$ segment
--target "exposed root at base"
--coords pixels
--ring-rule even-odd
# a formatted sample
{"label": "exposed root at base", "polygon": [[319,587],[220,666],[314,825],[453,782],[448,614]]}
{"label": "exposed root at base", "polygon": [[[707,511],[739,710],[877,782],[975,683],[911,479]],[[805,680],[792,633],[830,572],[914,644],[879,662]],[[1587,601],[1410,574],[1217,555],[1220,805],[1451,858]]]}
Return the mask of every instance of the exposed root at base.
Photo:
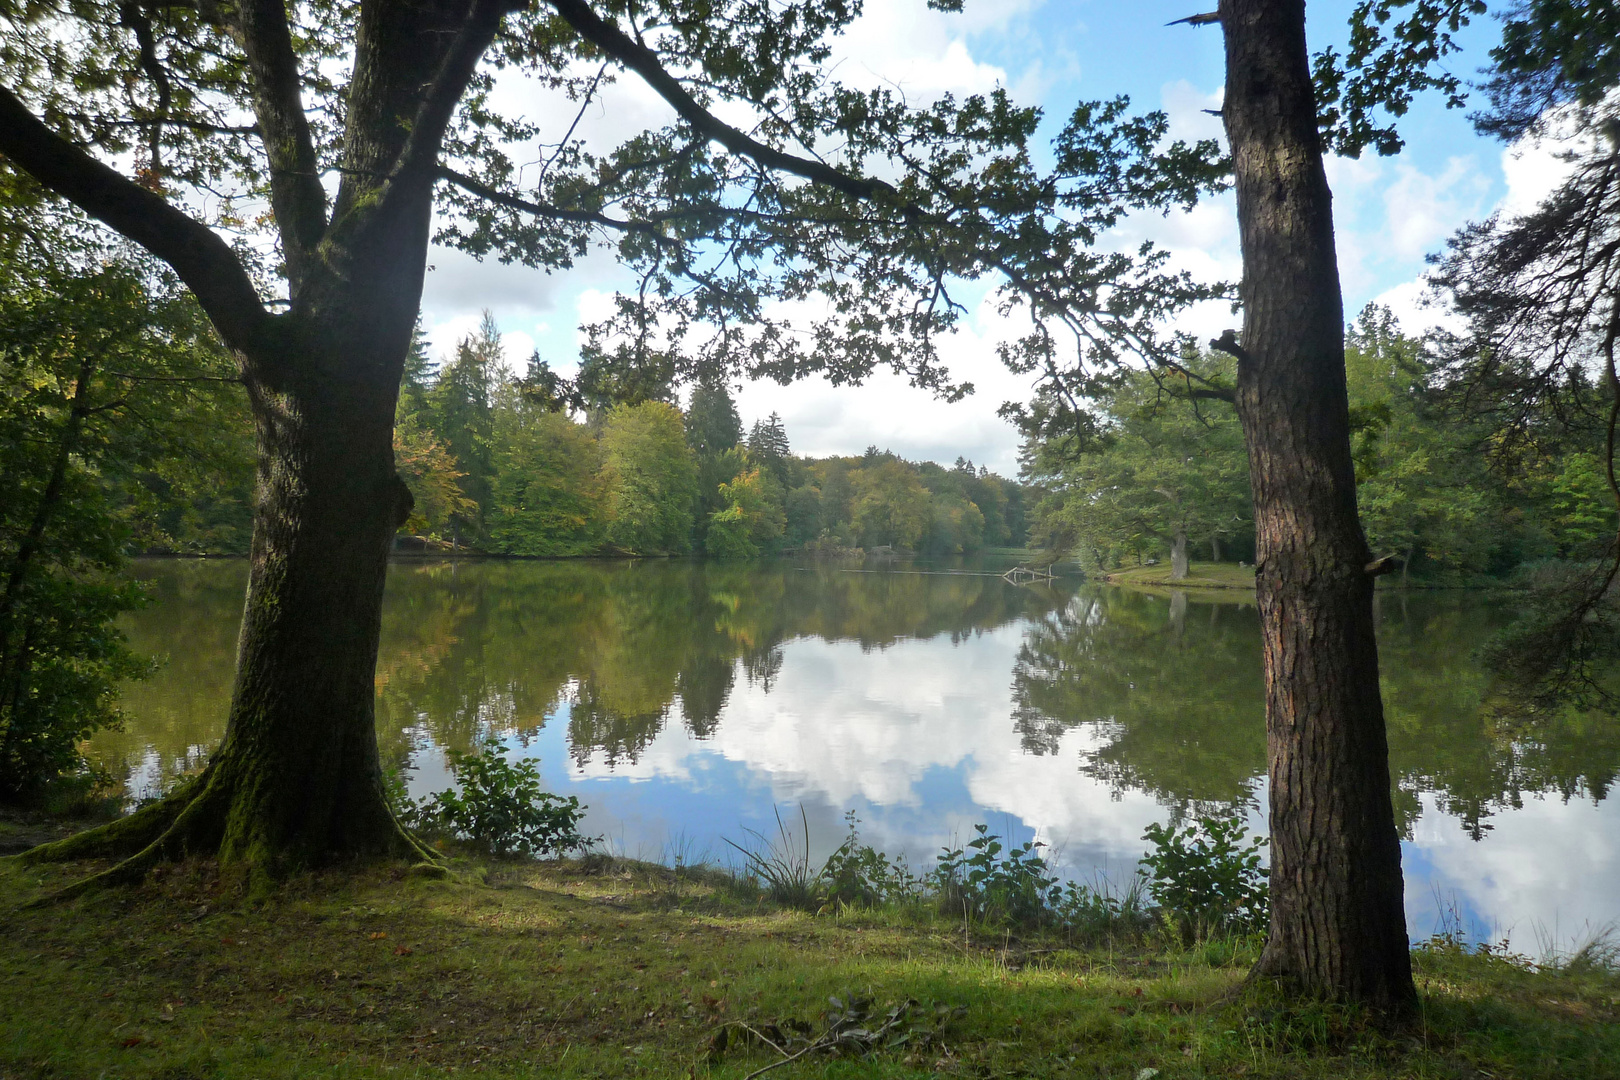
{"label": "exposed root at base", "polygon": [[166,834],[196,796],[198,781],[194,780],[183,785],[164,798],[127,816],[56,841],[46,843],[18,854],[15,858],[24,866],[135,855]]}
{"label": "exposed root at base", "polygon": [[[14,856],[25,865],[125,856],[114,865],[22,905],[25,910],[52,906],[100,889],[137,884],[157,865],[190,857],[220,853],[230,806],[230,789],[212,767],[159,802],[119,820]],[[393,834],[375,847],[374,856],[402,858],[414,862],[440,863],[442,857],[416,839],[389,815]],[[255,864],[244,867],[253,878],[281,877],[294,863],[274,867]]]}

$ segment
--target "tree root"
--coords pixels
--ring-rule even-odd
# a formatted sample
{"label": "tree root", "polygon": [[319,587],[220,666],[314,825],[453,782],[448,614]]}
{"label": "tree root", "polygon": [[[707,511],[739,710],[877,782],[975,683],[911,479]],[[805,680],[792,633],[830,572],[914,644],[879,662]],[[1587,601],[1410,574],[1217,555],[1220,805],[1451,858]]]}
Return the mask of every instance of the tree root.
{"label": "tree root", "polygon": [[24,866],[126,856],[139,853],[168,832],[176,820],[196,797],[199,782],[204,778],[200,777],[184,784],[162,799],[146,806],[127,816],[56,841],[42,844],[14,856]]}
{"label": "tree root", "polygon": [[406,828],[396,822],[402,844],[405,850],[405,857],[419,863],[424,862],[436,865],[442,864],[445,860],[445,856],[425,844]]}
{"label": "tree root", "polygon": [[24,909],[47,908],[99,889],[139,883],[159,863],[179,858],[199,847],[217,847],[221,815],[214,811],[222,795],[212,767],[156,804],[128,817],[22,854],[25,865],[128,854],[112,866],[23,905]]}
{"label": "tree root", "polygon": [[[14,857],[24,866],[123,856],[116,864],[23,905],[24,910],[49,907],[101,889],[140,883],[155,866],[194,855],[219,853],[230,809],[232,786],[212,766],[161,800],[124,818],[64,839],[39,846]],[[443,858],[412,835],[389,814],[393,835],[385,840],[379,855],[437,864]],[[245,867],[252,878],[275,875],[270,867],[251,865]]]}

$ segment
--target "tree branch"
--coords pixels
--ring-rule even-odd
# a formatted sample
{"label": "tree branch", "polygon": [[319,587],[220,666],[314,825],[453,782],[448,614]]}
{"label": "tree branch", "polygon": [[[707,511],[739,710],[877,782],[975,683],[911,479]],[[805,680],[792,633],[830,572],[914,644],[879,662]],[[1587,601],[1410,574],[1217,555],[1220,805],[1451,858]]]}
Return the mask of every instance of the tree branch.
{"label": "tree branch", "polygon": [[1219,338],[1213,339],[1209,342],[1212,349],[1226,353],[1243,362],[1249,362],[1251,357],[1237,340],[1236,332],[1228,328]]}
{"label": "tree branch", "polygon": [[[576,32],[648,83],[685,121],[706,138],[719,143],[729,151],[750,158],[760,164],[816,182],[856,198],[867,199],[898,194],[892,185],[880,180],[855,177],[819,161],[775,149],[722,122],[694,98],[662,65],[655,53],[597,15],[584,0],[546,0]],[[907,206],[908,215],[917,208]]]}
{"label": "tree branch", "polygon": [[527,0],[477,0],[446,52],[421,102],[384,194],[384,217],[390,216],[387,211],[399,198],[407,198],[422,189],[429,189],[437,175],[437,162],[442,143],[455,109],[475,73],[478,62],[493,41],[506,14],[524,7]]}
{"label": "tree branch", "polygon": [[550,204],[535,202],[497,190],[467,175],[441,165],[437,170],[437,176],[448,181],[478,197],[506,208],[547,218],[597,225],[622,231],[645,233],[659,239],[665,239],[653,224],[648,222],[613,218],[595,211],[569,209]]}
{"label": "tree branch", "polygon": [[158,195],[138,185],[49,129],[7,88],[0,85],[0,153],[46,187],[168,263],[194,293],[229,347],[242,349],[272,318],[260,301],[248,273],[223,239]]}
{"label": "tree branch", "polygon": [[301,76],[282,0],[242,0],[238,16],[240,40],[252,78],[254,107],[270,167],[271,198],[288,263],[289,276],[296,282],[302,277],[303,263],[319,243],[327,225],[326,196],[319,176],[318,161],[301,96]]}
{"label": "tree branch", "polygon": [[141,67],[157,88],[159,101],[148,132],[148,150],[150,167],[154,181],[160,180],[162,174],[161,151],[162,129],[167,119],[172,98],[172,88],[168,76],[156,54],[155,40],[150,20],[137,4],[126,0],[120,7],[120,24],[132,30],[136,37]]}

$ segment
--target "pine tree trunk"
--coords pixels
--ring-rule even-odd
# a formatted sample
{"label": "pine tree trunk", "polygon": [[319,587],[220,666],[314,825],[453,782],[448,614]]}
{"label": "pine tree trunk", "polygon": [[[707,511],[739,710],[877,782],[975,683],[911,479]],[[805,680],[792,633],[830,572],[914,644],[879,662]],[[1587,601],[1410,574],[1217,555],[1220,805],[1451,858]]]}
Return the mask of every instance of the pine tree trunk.
{"label": "pine tree trunk", "polygon": [[1172,568],[1170,578],[1177,581],[1186,579],[1188,575],[1190,566],[1187,544],[1187,537],[1184,529],[1178,527],[1174,535],[1172,547]]}
{"label": "pine tree trunk", "polygon": [[1270,789],[1272,913],[1269,938],[1255,974],[1281,978],[1307,994],[1400,1010],[1415,1000],[1405,923],[1399,840],[1394,820],[1372,608],[1371,556],[1357,517],[1343,350],[1343,317],[1328,187],[1321,156],[1307,56],[1304,0],[1221,0],[1228,75],[1224,118],[1233,156],[1244,265],[1242,342],[1230,347],[1239,359],[1237,404],[1250,456],[1257,544],[1257,588],[1262,624]]}

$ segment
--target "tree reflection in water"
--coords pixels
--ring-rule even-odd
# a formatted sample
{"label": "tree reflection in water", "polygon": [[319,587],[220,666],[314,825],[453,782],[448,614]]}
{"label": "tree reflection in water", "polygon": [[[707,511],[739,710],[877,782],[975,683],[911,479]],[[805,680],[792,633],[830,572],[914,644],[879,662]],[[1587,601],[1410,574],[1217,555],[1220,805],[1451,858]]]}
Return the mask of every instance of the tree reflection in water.
{"label": "tree reflection in water", "polygon": [[[1253,604],[1108,589],[1081,591],[1068,606],[1033,621],[1014,668],[1014,724],[1028,753],[1055,753],[1064,733],[1087,726],[1093,739],[1081,769],[1120,790],[1147,790],[1182,816],[1254,801],[1261,789],[1266,762],[1258,622]],[[1511,599],[1473,594],[1393,591],[1379,595],[1381,666],[1399,819],[1408,839],[1421,811],[1419,795],[1426,792],[1476,840],[1490,829],[1493,814],[1522,807],[1527,795],[1603,800],[1613,783],[1620,757],[1620,723],[1603,711],[1563,708],[1530,715],[1503,710],[1491,693],[1492,680],[1475,653],[1512,616]]]}
{"label": "tree reflection in water", "polygon": [[[564,713],[574,762],[633,763],[675,717],[698,739],[713,737],[737,678],[769,691],[782,668],[784,643],[799,637],[858,642],[863,650],[883,649],[905,640],[949,635],[952,641],[1046,612],[1067,598],[1051,589],[1015,588],[993,575],[861,574],[830,566],[796,567],[788,563],[582,562],[447,562],[398,564],[391,569],[376,678],[378,731],[385,761],[403,762],[424,736],[442,748],[468,750],[491,728],[530,736]],[[93,750],[116,772],[143,773],[143,784],[152,791],[198,763],[222,734],[245,567],[241,563],[145,562],[138,570],[153,583],[157,602],[129,622],[133,646],[169,660],[154,682],[129,688],[130,729],[98,737]]]}
{"label": "tree reflection in water", "polygon": [[[672,723],[698,741],[719,738],[737,684],[772,691],[796,639],[857,643],[864,653],[919,639],[936,639],[971,649],[974,635],[1018,624],[1024,637],[1010,674],[1010,716],[984,716],[985,725],[1009,724],[1024,754],[1042,758],[1078,746],[1080,772],[1118,792],[1144,791],[1179,815],[1256,802],[1261,792],[1265,750],[1257,620],[1247,596],[1154,595],[1108,588],[1017,588],[993,576],[852,573],[826,565],[581,562],[401,563],[391,572],[377,675],[377,721],[385,759],[402,764],[426,739],[445,749],[469,749],[490,729],[531,737],[552,722],[565,723],[568,754],[576,767],[633,765]],[[1511,615],[1511,600],[1471,593],[1380,593],[1383,680],[1401,822],[1410,837],[1426,792],[1476,840],[1529,795],[1602,801],[1620,764],[1620,727],[1609,714],[1569,709],[1526,717],[1490,707],[1490,675],[1475,659],[1476,648]],[[127,689],[128,730],[98,734],[91,750],[116,773],[134,776],[134,795],[152,794],[202,762],[222,734],[246,567],[240,562],[139,563],[156,601],[128,622],[133,647],[169,658],[156,679]],[[895,694],[931,692],[920,683]]]}

